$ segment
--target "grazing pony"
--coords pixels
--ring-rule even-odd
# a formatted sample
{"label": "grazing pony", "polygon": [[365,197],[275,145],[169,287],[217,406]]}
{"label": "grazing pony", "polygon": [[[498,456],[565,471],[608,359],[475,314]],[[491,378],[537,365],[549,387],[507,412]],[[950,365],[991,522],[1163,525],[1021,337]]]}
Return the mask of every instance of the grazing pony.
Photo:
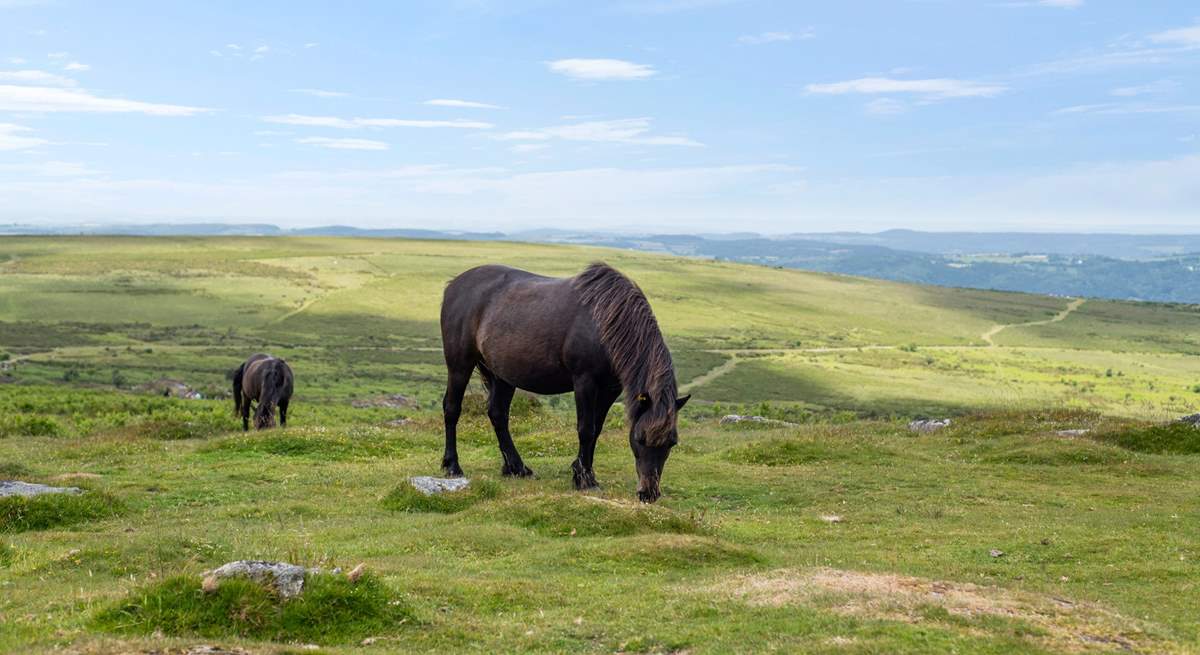
{"label": "grazing pony", "polygon": [[516,388],[540,394],[575,393],[579,450],[571,469],[576,489],[598,487],[593,468],[594,449],[609,409],[624,390],[629,439],[639,477],[638,498],[650,504],[659,498],[662,471],[671,449],[677,442],[677,414],[690,397],[678,397],[672,359],[646,297],[635,283],[610,266],[597,262],[573,278],[550,278],[499,265],[480,266],[462,273],[447,285],[441,310],[441,326],[448,379],[443,404],[446,435],[442,466],[450,476],[462,475],[456,447],[456,430],[464,394],[473,371],[478,369],[488,392],[488,416],[495,430],[503,460],[503,475],[527,477],[533,473],[522,461],[509,432],[509,408]]}
{"label": "grazing pony", "polygon": [[279,409],[279,421],[281,426],[286,426],[288,405],[293,391],[293,373],[285,361],[265,354],[260,353],[251,356],[235,372],[233,382],[233,393],[235,404],[235,412],[242,416],[243,430],[248,430],[251,404],[256,401],[258,405],[254,421],[257,430],[275,426],[274,412],[277,405]]}

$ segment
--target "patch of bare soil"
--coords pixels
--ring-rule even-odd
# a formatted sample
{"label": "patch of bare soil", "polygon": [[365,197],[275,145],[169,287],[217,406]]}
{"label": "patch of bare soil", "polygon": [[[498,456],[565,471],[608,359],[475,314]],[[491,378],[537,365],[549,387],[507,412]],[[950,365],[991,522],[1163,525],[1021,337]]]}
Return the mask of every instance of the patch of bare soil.
{"label": "patch of bare soil", "polygon": [[825,607],[843,615],[918,623],[930,621],[928,608],[939,608],[952,616],[965,618],[1000,617],[1026,623],[1034,628],[1027,637],[1044,647],[1064,652],[1119,651],[1154,653],[1183,652],[1182,648],[1150,633],[1148,625],[1092,603],[1075,602],[1067,599],[993,587],[896,575],[822,568],[810,570],[785,569],[737,577],[714,588],[718,593],[729,594],[751,605],[775,607],[794,605]]}

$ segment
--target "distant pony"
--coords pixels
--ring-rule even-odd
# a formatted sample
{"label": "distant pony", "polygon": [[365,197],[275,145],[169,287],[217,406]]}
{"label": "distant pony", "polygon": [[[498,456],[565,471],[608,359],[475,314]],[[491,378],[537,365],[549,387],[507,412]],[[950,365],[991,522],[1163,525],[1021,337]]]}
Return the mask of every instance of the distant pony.
{"label": "distant pony", "polygon": [[489,265],[468,270],[451,281],[445,290],[441,313],[441,328],[449,381],[443,402],[446,436],[442,466],[449,475],[462,475],[456,447],[456,429],[464,393],[474,369],[479,371],[489,394],[487,412],[495,431],[504,461],[502,472],[505,476],[532,476],[513,443],[508,424],[510,406],[516,387],[544,395],[575,392],[579,449],[572,466],[575,488],[584,489],[598,486],[593,470],[594,449],[609,409],[624,391],[630,446],[635,457],[640,501],[650,503],[659,498],[661,473],[672,447],[678,442],[677,414],[690,397],[678,397],[673,363],[647,299],[638,286],[612,267],[597,263],[573,278],[550,278],[503,266]]}
{"label": "distant pony", "polygon": [[251,356],[235,372],[233,382],[233,392],[235,404],[235,412],[242,416],[243,430],[249,430],[249,420],[252,401],[258,404],[254,422],[256,429],[275,427],[274,408],[279,407],[279,424],[286,427],[288,406],[293,390],[293,373],[285,361],[265,354],[260,353]]}

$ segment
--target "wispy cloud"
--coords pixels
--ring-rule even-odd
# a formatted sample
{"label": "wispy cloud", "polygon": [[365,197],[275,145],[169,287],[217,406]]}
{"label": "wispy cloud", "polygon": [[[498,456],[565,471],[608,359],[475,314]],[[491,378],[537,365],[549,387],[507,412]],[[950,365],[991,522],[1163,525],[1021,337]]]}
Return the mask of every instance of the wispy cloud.
{"label": "wispy cloud", "polygon": [[686,136],[678,135],[659,135],[651,134],[651,120],[647,117],[604,121],[591,121],[576,124],[507,132],[496,136],[497,140],[512,141],[545,141],[555,139],[573,141],[617,143],[639,145],[700,146],[704,145]]}
{"label": "wispy cloud", "polygon": [[1142,85],[1114,88],[1109,93],[1114,96],[1127,97],[1166,93],[1180,88],[1181,84],[1173,80],[1168,80],[1164,79]]}
{"label": "wispy cloud", "polygon": [[869,114],[880,116],[887,116],[900,114],[907,111],[908,105],[902,101],[891,98],[878,98],[867,102],[864,106],[864,110]]}
{"label": "wispy cloud", "polygon": [[11,151],[28,149],[47,144],[48,140],[26,135],[33,130],[27,127],[9,123],[0,123],[0,151]]}
{"label": "wispy cloud", "polygon": [[437,106],[461,108],[490,109],[503,109],[503,107],[493,104],[455,99],[432,99],[423,102],[423,104],[431,106]]}
{"label": "wispy cloud", "polygon": [[751,35],[743,35],[738,38],[738,42],[749,45],[759,45],[780,42],[786,42],[800,40],[810,39],[815,37],[815,31],[811,28],[807,28],[799,32],[773,31],[769,31]]}
{"label": "wispy cloud", "polygon": [[271,123],[315,127],[324,127],[340,129],[358,129],[366,127],[398,127],[431,128],[483,129],[491,129],[494,125],[486,122],[466,120],[434,120],[379,118],[344,118],[329,116],[314,116],[294,114],[265,116],[261,119]]}
{"label": "wispy cloud", "polygon": [[541,143],[523,143],[521,144],[517,144],[510,147],[510,151],[517,153],[524,153],[537,151],[547,149],[551,146],[547,144]]}
{"label": "wispy cloud", "polygon": [[60,51],[58,52],[52,52],[47,54],[47,57],[51,59],[64,59],[69,57],[69,53],[64,51]]}
{"label": "wispy cloud", "polygon": [[21,57],[11,57],[7,59],[7,62],[13,65],[22,65],[28,62],[26,59]]}
{"label": "wispy cloud", "polygon": [[290,91],[294,93],[299,93],[312,96],[325,98],[346,97],[350,96],[350,94],[345,92],[307,88],[290,89]]}
{"label": "wispy cloud", "polygon": [[32,163],[0,165],[0,171],[18,173],[38,177],[61,178],[94,176],[102,172],[90,168],[85,164],[77,162],[53,161],[45,161]]}
{"label": "wispy cloud", "polygon": [[1150,40],[1156,43],[1161,43],[1188,46],[1200,46],[1200,24],[1188,27],[1168,30],[1149,35]]}
{"label": "wispy cloud", "polygon": [[1003,6],[1014,7],[1048,7],[1072,9],[1076,9],[1085,5],[1085,0],[1023,0],[1004,3]]}
{"label": "wispy cloud", "polygon": [[189,116],[209,111],[205,108],[99,97],[84,90],[38,86],[20,86],[0,84],[0,111],[27,112],[80,112],[103,113],[138,113],[161,116]]}
{"label": "wispy cloud", "polygon": [[81,62],[72,61],[64,66],[64,70],[75,72],[85,72],[90,70],[91,66],[87,64],[79,63]]}
{"label": "wispy cloud", "polygon": [[307,42],[309,43],[305,43],[303,47],[306,49],[309,49],[314,48],[319,46],[319,43],[315,42]]}
{"label": "wispy cloud", "polygon": [[849,94],[889,94],[906,93],[915,94],[933,100],[969,97],[990,97],[998,95],[1007,90],[1006,86],[996,83],[986,83],[964,80],[941,78],[905,80],[877,77],[868,77],[834,83],[810,84],[805,87],[809,93],[838,95]]}
{"label": "wispy cloud", "polygon": [[78,85],[76,81],[67,77],[39,70],[19,70],[17,71],[0,71],[0,83],[8,83],[38,85],[47,85],[69,87]]}
{"label": "wispy cloud", "polygon": [[586,80],[635,80],[649,78],[658,73],[651,65],[640,64],[623,60],[602,58],[591,59],[579,58],[571,58],[552,61],[547,63],[550,70],[575,79]]}
{"label": "wispy cloud", "polygon": [[1098,103],[1069,106],[1053,111],[1053,115],[1090,114],[1099,115],[1155,114],[1194,113],[1200,112],[1200,105],[1164,105],[1121,103]]}
{"label": "wispy cloud", "polygon": [[296,143],[334,149],[382,151],[389,149],[389,145],[385,142],[374,140],[355,138],[306,137],[294,140]]}
{"label": "wispy cloud", "polygon": [[629,0],[619,5],[620,9],[631,13],[652,14],[665,14],[697,10],[716,7],[738,3],[744,0]]}

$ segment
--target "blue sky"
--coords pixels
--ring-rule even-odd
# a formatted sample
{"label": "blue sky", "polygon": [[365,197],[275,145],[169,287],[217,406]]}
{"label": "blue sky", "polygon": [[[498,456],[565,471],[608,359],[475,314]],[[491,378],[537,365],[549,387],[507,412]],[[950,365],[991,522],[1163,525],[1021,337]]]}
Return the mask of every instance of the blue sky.
{"label": "blue sky", "polygon": [[1200,6],[1193,1],[1066,0],[773,2],[702,0],[353,2],[112,2],[0,0],[0,222],[36,223],[213,221],[481,230],[547,227],[688,232],[876,230],[897,227],[940,230],[1200,231]]}

